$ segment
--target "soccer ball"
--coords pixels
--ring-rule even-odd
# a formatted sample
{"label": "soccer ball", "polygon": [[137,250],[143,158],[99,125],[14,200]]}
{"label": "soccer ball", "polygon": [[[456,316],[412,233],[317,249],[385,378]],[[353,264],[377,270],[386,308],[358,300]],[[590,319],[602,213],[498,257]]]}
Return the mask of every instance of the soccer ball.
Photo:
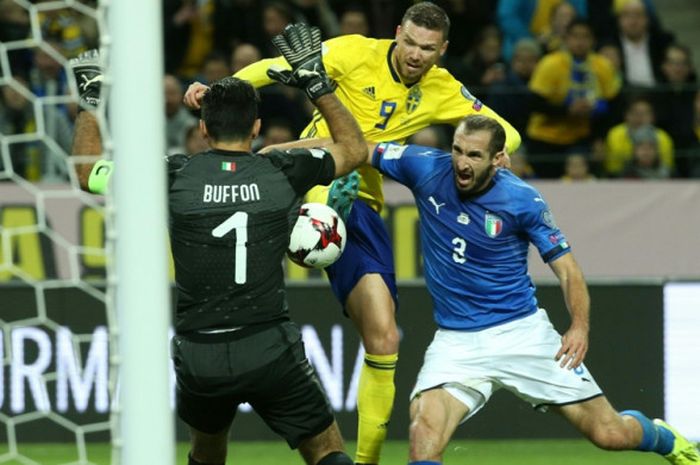
{"label": "soccer ball", "polygon": [[300,207],[299,216],[292,230],[287,254],[293,262],[303,267],[324,268],[335,262],[343,252],[346,240],[346,231],[344,223],[335,210],[325,204],[315,203],[306,203]]}

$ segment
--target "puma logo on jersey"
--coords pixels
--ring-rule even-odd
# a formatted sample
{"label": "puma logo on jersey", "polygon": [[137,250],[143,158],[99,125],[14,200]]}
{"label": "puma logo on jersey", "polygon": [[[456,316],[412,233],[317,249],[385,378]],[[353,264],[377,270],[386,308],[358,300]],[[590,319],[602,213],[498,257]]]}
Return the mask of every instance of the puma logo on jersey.
{"label": "puma logo on jersey", "polygon": [[438,204],[436,200],[435,200],[433,196],[429,196],[428,200],[435,208],[437,216],[438,214],[439,216],[439,211],[441,207],[445,205],[445,203],[442,203]]}
{"label": "puma logo on jersey", "polygon": [[103,81],[103,77],[100,73],[91,79],[88,78],[84,73],[81,77],[81,79],[85,82],[83,82],[79,84],[80,88],[84,91],[94,83],[100,83]]}
{"label": "puma logo on jersey", "polygon": [[375,98],[375,87],[373,86],[369,86],[369,87],[364,88],[363,87],[362,92],[374,100]]}

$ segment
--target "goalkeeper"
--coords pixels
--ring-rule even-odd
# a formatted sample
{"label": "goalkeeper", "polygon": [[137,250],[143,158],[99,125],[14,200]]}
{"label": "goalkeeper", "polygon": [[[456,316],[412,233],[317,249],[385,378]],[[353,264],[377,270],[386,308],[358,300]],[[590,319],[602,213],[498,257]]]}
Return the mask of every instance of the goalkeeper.
{"label": "goalkeeper", "polygon": [[[297,208],[309,188],[350,172],[365,159],[368,150],[356,121],[334,95],[321,61],[320,31],[298,24],[274,40],[291,65],[291,71],[284,76],[285,82],[303,89],[329,124],[334,141],[324,148],[269,151],[264,158],[251,153],[251,142],[259,130],[256,90],[248,83],[230,76],[214,84],[202,100],[201,132],[207,136],[212,150],[191,156],[175,155],[168,157],[171,248],[175,264],[178,295],[172,353],[177,379],[177,413],[190,426],[191,446],[188,465],[223,465],[226,459],[229,430],[239,405],[247,401],[270,428],[285,439],[292,448],[297,448],[308,465],[353,465],[351,460],[343,451],[343,442],[331,408],[315,372],[305,356],[299,327],[290,320],[285,294],[282,264],[290,233],[290,212]],[[99,105],[101,73],[96,53],[81,56],[73,65],[84,109]],[[82,111],[77,118],[73,152],[77,155],[101,154],[101,139],[96,119],[90,111]],[[96,193],[104,193],[113,169],[110,161],[76,165],[81,187]],[[250,201],[216,201],[204,195],[207,188],[233,185],[246,186],[251,193]]]}
{"label": "goalkeeper", "polygon": [[[450,21],[444,10],[431,2],[421,2],[410,7],[405,13],[394,40],[380,40],[354,35],[335,38],[324,42],[323,64],[337,87],[335,93],[357,119],[367,140],[401,142],[428,125],[449,123],[456,126],[466,115],[479,114],[496,118],[506,130],[508,152],[512,153],[519,146],[520,136],[514,128],[479,101],[447,71],[435,65],[447,49]],[[394,400],[394,373],[398,358],[399,334],[395,318],[397,295],[391,243],[380,214],[383,205],[382,178],[378,171],[367,164],[351,176],[337,181],[329,187],[317,187],[311,193],[309,201],[326,202],[345,217],[348,237],[345,253],[327,271],[334,293],[359,331],[366,353],[358,387],[358,446],[355,460],[359,463],[378,463]],[[279,79],[279,73],[266,74],[271,66],[289,67],[284,57],[259,61],[239,71],[235,76],[248,80],[257,88]],[[303,138],[329,137],[329,125],[318,111],[302,134]],[[188,106],[197,107],[205,86],[196,82],[188,90],[184,99]],[[354,200],[359,179],[359,198]]]}

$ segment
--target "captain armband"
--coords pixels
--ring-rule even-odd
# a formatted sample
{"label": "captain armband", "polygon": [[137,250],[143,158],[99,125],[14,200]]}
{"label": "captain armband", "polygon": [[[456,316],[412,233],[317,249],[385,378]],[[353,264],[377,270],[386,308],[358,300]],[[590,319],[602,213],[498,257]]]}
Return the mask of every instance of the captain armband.
{"label": "captain armband", "polygon": [[90,174],[88,181],[88,188],[90,192],[97,194],[105,194],[109,186],[109,182],[113,171],[113,161],[101,160],[96,162]]}

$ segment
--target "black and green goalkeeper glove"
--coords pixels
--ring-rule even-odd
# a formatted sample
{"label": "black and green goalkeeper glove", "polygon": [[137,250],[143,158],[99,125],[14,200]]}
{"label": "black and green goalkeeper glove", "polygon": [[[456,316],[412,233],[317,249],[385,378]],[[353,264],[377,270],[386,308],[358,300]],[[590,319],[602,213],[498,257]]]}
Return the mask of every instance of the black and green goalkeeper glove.
{"label": "black and green goalkeeper glove", "polygon": [[273,37],[272,42],[291,66],[291,71],[272,68],[268,69],[267,74],[272,79],[287,85],[303,89],[311,100],[315,100],[325,94],[332,93],[333,89],[322,62],[322,52],[321,33],[319,29],[303,23],[295,23],[287,26],[281,34]]}
{"label": "black and green goalkeeper glove", "polygon": [[93,49],[84,52],[69,61],[69,65],[73,72],[78,90],[81,109],[93,110],[99,105],[101,97],[100,94],[103,77],[103,68],[98,50]]}

